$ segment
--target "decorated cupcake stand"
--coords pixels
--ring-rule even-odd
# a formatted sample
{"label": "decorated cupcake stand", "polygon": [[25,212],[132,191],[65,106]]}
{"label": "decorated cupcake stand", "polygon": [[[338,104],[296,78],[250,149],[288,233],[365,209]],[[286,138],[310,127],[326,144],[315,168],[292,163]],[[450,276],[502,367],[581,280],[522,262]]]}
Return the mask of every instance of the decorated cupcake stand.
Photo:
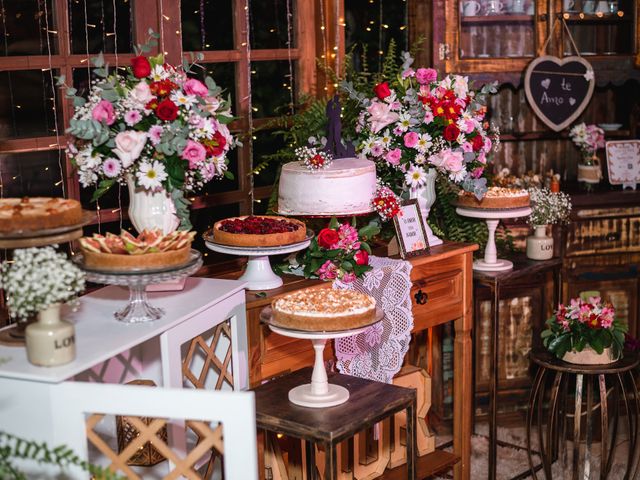
{"label": "decorated cupcake stand", "polygon": [[346,402],[349,398],[349,391],[344,387],[329,383],[324,362],[324,350],[327,340],[349,337],[364,332],[372,325],[382,320],[384,316],[382,309],[376,307],[375,320],[371,324],[349,330],[339,331],[305,331],[285,328],[274,324],[270,306],[261,312],[261,319],[274,333],[291,338],[311,340],[315,353],[314,365],[311,379],[311,383],[300,385],[290,390],[288,394],[289,401],[297,405],[313,408],[324,408],[339,405]]}
{"label": "decorated cupcake stand", "polygon": [[302,241],[287,245],[268,247],[239,247],[224,245],[216,243],[211,232],[204,233],[204,237],[206,247],[213,251],[220,253],[244,257],[248,257],[246,268],[239,280],[247,283],[247,289],[252,290],[269,290],[277,288],[283,284],[283,280],[273,272],[269,258],[271,256],[288,254],[297,252],[303,250],[309,246],[314,235],[311,230],[307,230],[306,238]]}
{"label": "decorated cupcake stand", "polygon": [[513,268],[513,263],[507,259],[498,259],[495,238],[495,233],[500,220],[507,219],[525,217],[531,214],[532,211],[530,207],[511,209],[490,210],[458,207],[456,211],[459,215],[471,218],[482,219],[486,221],[488,228],[488,237],[484,259],[474,260],[473,269],[479,271],[505,271]]}

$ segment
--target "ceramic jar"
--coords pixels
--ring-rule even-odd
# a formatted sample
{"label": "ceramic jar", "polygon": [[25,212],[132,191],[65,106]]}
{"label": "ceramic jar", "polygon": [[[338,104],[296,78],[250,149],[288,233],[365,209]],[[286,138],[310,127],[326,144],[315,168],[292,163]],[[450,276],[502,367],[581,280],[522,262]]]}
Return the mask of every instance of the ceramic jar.
{"label": "ceramic jar", "polygon": [[527,237],[526,244],[526,254],[528,258],[536,260],[547,260],[553,258],[553,249],[554,243],[553,238],[546,235],[546,226],[534,226],[534,235]]}
{"label": "ceramic jar", "polygon": [[26,346],[28,359],[31,364],[42,366],[55,366],[65,364],[74,360],[76,352],[75,345],[75,330],[74,325],[60,318],[61,304],[57,303],[50,306],[38,314],[38,321],[26,327]]}
{"label": "ceramic jar", "polygon": [[603,365],[616,362],[618,358],[613,357],[611,348],[605,348],[603,352],[599,354],[589,346],[586,346],[581,352],[573,351],[568,351],[564,356],[562,360],[566,362],[582,365]]}

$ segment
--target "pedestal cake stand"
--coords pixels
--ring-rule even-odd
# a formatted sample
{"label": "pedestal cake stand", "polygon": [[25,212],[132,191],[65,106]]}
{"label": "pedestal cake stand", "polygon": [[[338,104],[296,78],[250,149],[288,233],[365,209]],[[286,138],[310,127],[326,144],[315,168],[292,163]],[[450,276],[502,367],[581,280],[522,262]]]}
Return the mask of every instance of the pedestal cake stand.
{"label": "pedestal cake stand", "polygon": [[308,230],[307,235],[304,241],[287,245],[268,247],[239,247],[219,244],[214,241],[211,234],[207,233],[203,236],[205,240],[205,244],[209,249],[219,253],[248,257],[246,268],[239,280],[247,282],[247,290],[269,290],[277,288],[283,284],[283,280],[273,272],[268,256],[294,253],[302,250],[308,247],[313,237],[313,232]]}
{"label": "pedestal cake stand", "polygon": [[325,346],[327,340],[347,337],[361,333],[374,324],[382,320],[384,313],[381,308],[376,308],[375,321],[371,324],[349,330],[339,331],[314,332],[297,330],[284,328],[273,324],[270,309],[265,309],[261,317],[273,332],[291,338],[311,340],[315,353],[315,360],[311,379],[311,383],[305,384],[295,387],[289,391],[288,397],[291,402],[297,405],[313,408],[324,408],[339,405],[346,402],[349,398],[349,391],[344,387],[329,383],[325,367],[323,354]]}
{"label": "pedestal cake stand", "polygon": [[484,259],[474,261],[473,269],[479,271],[503,271],[513,269],[513,263],[509,260],[497,258],[497,251],[495,241],[495,231],[501,219],[525,217],[531,214],[531,207],[526,207],[522,208],[497,210],[479,209],[457,207],[456,211],[459,215],[472,218],[485,219],[488,227],[488,237]]}
{"label": "pedestal cake stand", "polygon": [[101,284],[125,286],[129,287],[129,302],[123,309],[115,312],[114,317],[118,320],[125,323],[142,323],[160,319],[164,314],[164,309],[152,306],[148,301],[146,285],[171,281],[192,275],[202,266],[202,256],[199,251],[192,249],[188,261],[182,265],[164,269],[145,269],[117,272],[86,268],[83,263],[83,258],[81,254],[76,254],[72,260],[85,271],[87,280]]}

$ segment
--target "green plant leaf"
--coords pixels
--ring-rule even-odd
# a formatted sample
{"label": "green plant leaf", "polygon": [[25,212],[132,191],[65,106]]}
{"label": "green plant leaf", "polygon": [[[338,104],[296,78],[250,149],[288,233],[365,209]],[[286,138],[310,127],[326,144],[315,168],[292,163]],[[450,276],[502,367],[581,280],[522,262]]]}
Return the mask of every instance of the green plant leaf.
{"label": "green plant leaf", "polygon": [[91,202],[94,202],[107,192],[117,181],[114,179],[104,179],[100,181],[97,189],[93,193]]}

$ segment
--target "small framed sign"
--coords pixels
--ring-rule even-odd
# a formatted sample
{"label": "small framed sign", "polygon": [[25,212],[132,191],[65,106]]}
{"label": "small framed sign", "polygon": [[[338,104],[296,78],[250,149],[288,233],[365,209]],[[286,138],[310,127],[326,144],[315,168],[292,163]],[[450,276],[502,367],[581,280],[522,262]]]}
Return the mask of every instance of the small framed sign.
{"label": "small framed sign", "polygon": [[429,252],[429,246],[422,216],[416,199],[410,199],[402,202],[400,213],[394,217],[394,224],[400,248],[400,254],[403,259],[424,254]]}
{"label": "small framed sign", "polygon": [[625,140],[623,141],[610,141],[606,143],[606,151],[609,180],[612,185],[622,185],[623,189],[628,188],[636,189],[636,184],[640,182],[640,140]]}

